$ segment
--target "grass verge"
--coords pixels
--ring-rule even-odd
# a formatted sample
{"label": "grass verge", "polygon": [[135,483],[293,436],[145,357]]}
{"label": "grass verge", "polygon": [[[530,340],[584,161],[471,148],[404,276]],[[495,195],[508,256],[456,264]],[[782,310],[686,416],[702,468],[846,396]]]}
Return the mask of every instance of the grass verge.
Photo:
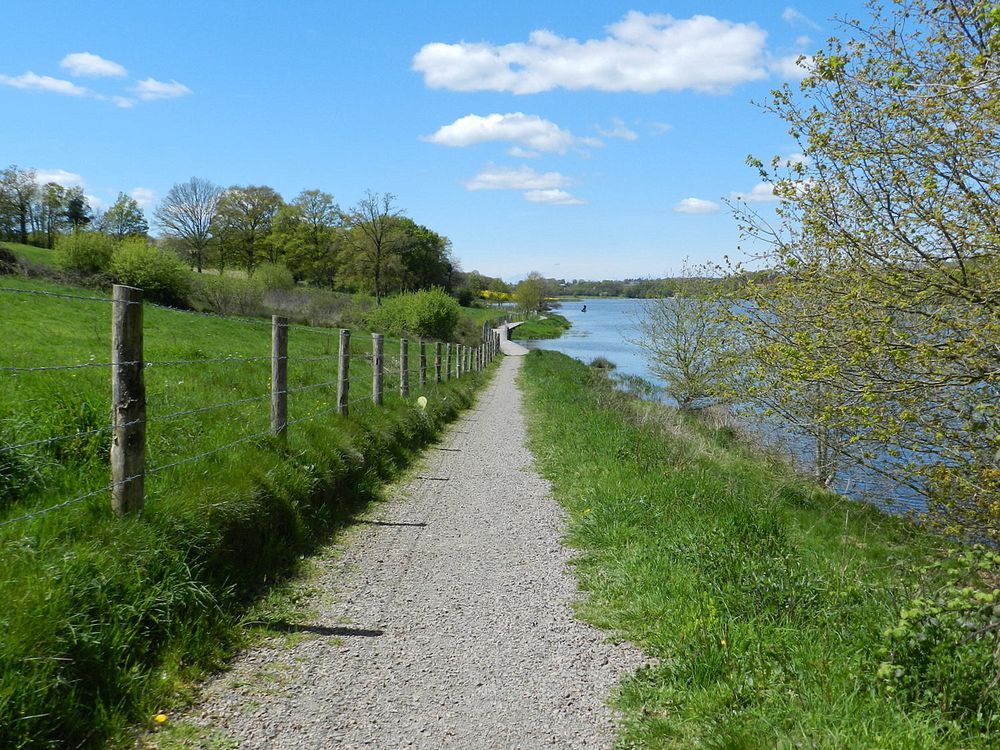
{"label": "grass verge", "polygon": [[[146,481],[146,510],[140,519],[112,519],[105,492],[60,510],[0,528],[0,738],[0,748],[98,747],[127,741],[129,726],[180,700],[190,683],[232,653],[245,635],[239,623],[250,606],[295,570],[302,557],[329,539],[468,404],[485,376],[474,374],[421,389],[414,374],[410,399],[399,397],[393,367],[398,348],[386,341],[386,398],[382,409],[370,404],[370,338],[354,332],[350,418],[330,412],[335,399],[337,331],[293,327],[289,337],[289,434],[285,445],[264,434],[268,431],[270,361],[239,361],[270,354],[270,327],[150,307],[145,310],[148,419],[147,467],[154,470],[250,436],[247,441],[192,462],[154,472]],[[100,488],[108,482],[108,433],[102,430],[110,410],[108,369],[95,366],[65,371],[0,371],[0,523]],[[0,363],[9,369],[109,361],[110,304],[0,291],[6,340]],[[0,278],[0,285],[27,291],[97,297],[96,293],[29,279]],[[426,410],[414,405],[420,394],[428,397]],[[53,443],[37,442],[68,434],[74,437]],[[202,408],[241,401],[222,410]]]}
{"label": "grass verge", "polygon": [[[634,400],[614,389],[606,377],[559,353],[531,351],[522,374],[530,417],[530,442],[539,466],[569,514],[568,543],[583,550],[574,567],[588,598],[579,609],[585,619],[639,645],[657,662],[625,680],[615,701],[624,714],[622,747],[689,748],[825,747],[840,748],[989,747],[998,725],[997,703],[981,690],[970,662],[932,653],[914,637],[926,662],[950,667],[940,690],[927,678],[919,691],[904,693],[883,678],[901,611],[922,581],[915,570],[938,557],[940,542],[901,520],[821,490],[792,475],[782,463],[742,447],[731,430],[689,421],[661,406]],[[976,669],[990,662],[989,649],[977,653]],[[956,697],[976,687],[967,709]]]}
{"label": "grass verge", "polygon": [[516,340],[537,339],[547,339],[558,338],[572,326],[564,316],[549,312],[544,318],[531,319],[511,330],[511,337]]}

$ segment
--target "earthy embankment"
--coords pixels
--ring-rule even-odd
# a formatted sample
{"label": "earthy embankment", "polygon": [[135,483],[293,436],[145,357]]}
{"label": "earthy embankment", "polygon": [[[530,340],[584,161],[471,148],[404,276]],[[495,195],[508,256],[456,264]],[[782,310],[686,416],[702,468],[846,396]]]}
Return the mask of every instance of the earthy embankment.
{"label": "earthy embankment", "polygon": [[315,615],[295,629],[306,636],[296,642],[277,639],[243,655],[205,690],[203,702],[182,723],[219,741],[229,738],[248,748],[394,747],[465,748],[607,747],[613,742],[613,718],[605,702],[621,677],[635,668],[641,658],[636,650],[607,644],[607,634],[573,620],[576,585],[566,568],[571,553],[561,544],[565,516],[532,466],[515,378],[522,358],[507,356],[478,404],[427,457],[410,481],[361,520],[356,535],[330,556],[316,584],[323,593],[310,606]]}

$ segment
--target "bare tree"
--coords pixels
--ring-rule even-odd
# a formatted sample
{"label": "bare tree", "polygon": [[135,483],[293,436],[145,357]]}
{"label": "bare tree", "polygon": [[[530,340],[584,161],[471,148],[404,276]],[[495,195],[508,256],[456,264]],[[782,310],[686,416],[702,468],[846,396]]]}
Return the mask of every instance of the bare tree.
{"label": "bare tree", "polygon": [[207,251],[212,238],[212,225],[215,218],[222,189],[208,180],[192,177],[188,182],[175,184],[168,192],[155,211],[156,220],[165,234],[179,241],[188,253],[191,262],[198,272],[202,272],[207,256]]}
{"label": "bare tree", "polygon": [[17,229],[19,242],[26,245],[28,241],[28,228],[34,200],[39,188],[36,182],[36,172],[32,169],[20,169],[15,164],[0,172],[0,193],[2,193],[2,202],[10,214],[13,224]]}
{"label": "bare tree", "polygon": [[389,257],[398,251],[398,235],[396,218],[403,215],[403,211],[394,206],[395,196],[391,193],[374,193],[369,190],[346,217],[352,231],[347,233],[347,242],[352,249],[359,254],[373,277],[376,302],[380,305],[382,293],[382,279],[385,264]]}

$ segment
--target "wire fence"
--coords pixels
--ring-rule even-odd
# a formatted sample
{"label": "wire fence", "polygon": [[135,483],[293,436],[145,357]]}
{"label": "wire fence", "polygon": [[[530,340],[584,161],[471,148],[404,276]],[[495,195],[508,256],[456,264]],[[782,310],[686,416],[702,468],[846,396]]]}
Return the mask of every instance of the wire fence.
{"label": "wire fence", "polygon": [[[86,302],[112,305],[111,361],[96,361],[93,353],[82,362],[0,364],[0,394],[6,392],[2,382],[24,385],[33,375],[109,369],[111,405],[109,419],[57,434],[31,436],[15,417],[16,398],[7,402],[11,412],[0,423],[0,482],[17,463],[29,462],[39,452],[59,453],[61,446],[96,440],[110,453],[110,481],[70,498],[49,503],[0,521],[0,529],[81,504],[100,495],[110,495],[112,507],[120,516],[138,512],[144,507],[146,478],[255,442],[279,444],[288,440],[288,428],[326,418],[350,419],[352,408],[365,403],[374,405],[434,391],[444,382],[481,370],[500,352],[498,336],[484,324],[482,343],[477,347],[433,341],[387,338],[379,334],[358,336],[349,331],[293,324],[275,315],[270,322],[187,311],[143,303],[139,290],[116,286],[113,298],[0,287],[0,293],[48,297],[74,304]],[[265,343],[259,341],[247,352],[153,359],[144,348],[142,314],[143,305],[271,331],[271,353],[251,353]],[[262,380],[261,364],[271,364],[267,390],[211,403],[190,403],[196,384],[184,388],[186,378],[193,377],[206,393],[205,383],[234,388]],[[171,426],[191,419],[210,419],[208,434],[222,441],[187,455],[177,455],[183,445],[202,445],[207,438],[190,425],[174,435]],[[175,368],[185,373],[184,380],[163,382],[147,404],[146,376],[169,372]],[[317,354],[315,337],[308,346],[299,334],[321,334],[337,353]],[[147,446],[166,456],[164,462],[147,465]],[[333,404],[315,400],[324,389],[337,394]],[[304,407],[308,412],[289,420],[289,399],[296,410]],[[22,500],[25,505],[35,501],[45,490],[41,487]],[[302,352],[288,353],[289,340],[302,344]],[[171,396],[189,403],[170,410]],[[261,430],[252,425],[269,416],[269,425]],[[217,414],[228,411],[234,415],[230,419],[218,421]],[[331,378],[334,368],[327,370],[318,363],[330,363],[336,367],[336,378]],[[237,430],[237,436],[225,435],[228,428]]]}

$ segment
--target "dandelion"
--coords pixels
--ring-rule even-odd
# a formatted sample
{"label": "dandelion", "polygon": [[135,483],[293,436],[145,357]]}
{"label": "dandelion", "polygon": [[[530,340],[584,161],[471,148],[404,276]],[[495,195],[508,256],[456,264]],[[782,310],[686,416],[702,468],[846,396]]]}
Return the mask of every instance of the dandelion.
{"label": "dandelion", "polygon": [[165,713],[159,713],[153,716],[153,720],[157,725],[162,725],[168,721],[168,717]]}

